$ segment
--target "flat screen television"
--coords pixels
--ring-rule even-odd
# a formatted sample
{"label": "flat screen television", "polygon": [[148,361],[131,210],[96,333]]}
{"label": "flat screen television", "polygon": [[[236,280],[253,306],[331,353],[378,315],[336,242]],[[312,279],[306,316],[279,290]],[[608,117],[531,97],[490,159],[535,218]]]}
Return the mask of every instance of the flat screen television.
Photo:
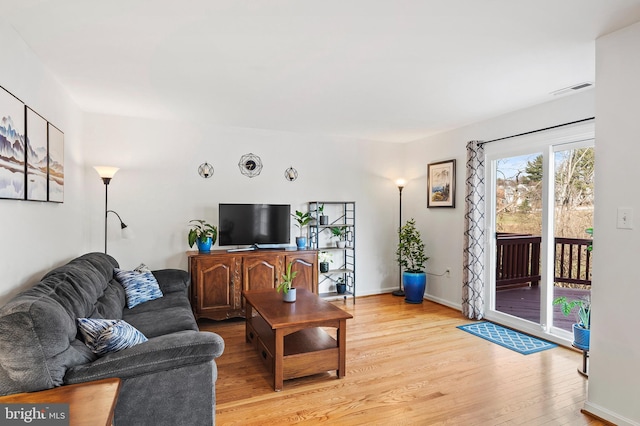
{"label": "flat screen television", "polygon": [[273,244],[290,245],[290,228],[291,224],[290,205],[272,204],[236,204],[220,203],[219,208],[219,246],[238,245]]}

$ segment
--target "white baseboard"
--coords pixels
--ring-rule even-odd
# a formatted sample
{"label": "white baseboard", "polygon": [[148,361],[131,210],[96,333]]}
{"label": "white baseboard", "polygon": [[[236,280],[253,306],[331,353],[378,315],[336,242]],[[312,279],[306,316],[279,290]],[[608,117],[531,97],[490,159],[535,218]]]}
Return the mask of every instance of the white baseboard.
{"label": "white baseboard", "polygon": [[640,426],[640,423],[624,417],[620,415],[609,410],[587,401],[584,406],[584,411],[595,416],[619,426]]}
{"label": "white baseboard", "polygon": [[461,304],[456,304],[444,299],[443,299],[426,294],[424,298],[430,301],[446,306],[459,311],[461,312],[462,311],[461,306]]}

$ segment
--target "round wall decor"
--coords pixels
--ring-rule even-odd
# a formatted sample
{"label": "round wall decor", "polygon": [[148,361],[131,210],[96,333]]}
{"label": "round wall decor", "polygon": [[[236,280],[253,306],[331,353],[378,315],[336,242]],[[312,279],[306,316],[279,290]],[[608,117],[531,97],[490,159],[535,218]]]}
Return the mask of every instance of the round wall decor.
{"label": "round wall decor", "polygon": [[251,178],[260,175],[263,165],[260,157],[252,153],[250,153],[242,156],[238,164],[240,171],[242,174]]}
{"label": "round wall decor", "polygon": [[214,173],[214,169],[212,165],[211,165],[207,162],[201,164],[198,168],[198,174],[202,177],[206,179],[212,177]]}
{"label": "round wall decor", "polygon": [[289,167],[289,168],[285,170],[284,175],[286,180],[290,181],[294,181],[297,179],[298,175],[298,173],[296,169],[292,167]]}

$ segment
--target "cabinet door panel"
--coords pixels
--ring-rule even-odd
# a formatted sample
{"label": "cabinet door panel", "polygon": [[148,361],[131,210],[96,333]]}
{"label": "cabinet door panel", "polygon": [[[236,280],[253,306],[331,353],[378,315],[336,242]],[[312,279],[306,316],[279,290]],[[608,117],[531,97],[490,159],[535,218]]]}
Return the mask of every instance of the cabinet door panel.
{"label": "cabinet door panel", "polygon": [[234,257],[213,256],[197,259],[192,270],[195,274],[193,286],[196,285],[196,304],[195,308],[197,316],[199,316],[215,319],[220,319],[227,318],[233,310],[239,309],[238,302],[236,281],[239,279],[234,275],[236,260]]}
{"label": "cabinet door panel", "polygon": [[292,262],[292,271],[298,272],[293,282],[295,288],[304,288],[314,293],[317,293],[318,274],[317,265],[317,252],[308,252],[306,253],[301,253],[289,254],[285,256],[285,266]]}
{"label": "cabinet door panel", "polygon": [[282,256],[274,255],[262,255],[258,256],[246,256],[243,261],[243,285],[245,290],[250,290],[274,288],[281,272]]}

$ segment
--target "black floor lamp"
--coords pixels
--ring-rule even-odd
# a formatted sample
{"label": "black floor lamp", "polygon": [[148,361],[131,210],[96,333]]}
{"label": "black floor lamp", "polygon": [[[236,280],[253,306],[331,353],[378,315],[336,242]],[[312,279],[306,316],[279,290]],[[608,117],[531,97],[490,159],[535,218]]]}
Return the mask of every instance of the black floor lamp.
{"label": "black floor lamp", "polygon": [[108,217],[108,213],[114,213],[117,217],[120,222],[121,229],[123,233],[123,237],[126,238],[125,231],[127,226],[122,220],[118,213],[112,210],[108,210],[108,186],[111,180],[119,169],[120,168],[115,167],[105,166],[95,166],[94,168],[98,173],[102,179],[104,183],[105,187],[105,194],[104,237],[104,242],[105,246],[104,250],[105,254],[107,253]]}
{"label": "black floor lamp", "polygon": [[[395,181],[399,191],[399,221],[398,234],[400,237],[400,230],[402,226],[402,191],[406,183],[404,179],[399,179]],[[405,296],[405,293],[402,288],[402,267],[399,263],[399,289],[392,292],[393,296]]]}

